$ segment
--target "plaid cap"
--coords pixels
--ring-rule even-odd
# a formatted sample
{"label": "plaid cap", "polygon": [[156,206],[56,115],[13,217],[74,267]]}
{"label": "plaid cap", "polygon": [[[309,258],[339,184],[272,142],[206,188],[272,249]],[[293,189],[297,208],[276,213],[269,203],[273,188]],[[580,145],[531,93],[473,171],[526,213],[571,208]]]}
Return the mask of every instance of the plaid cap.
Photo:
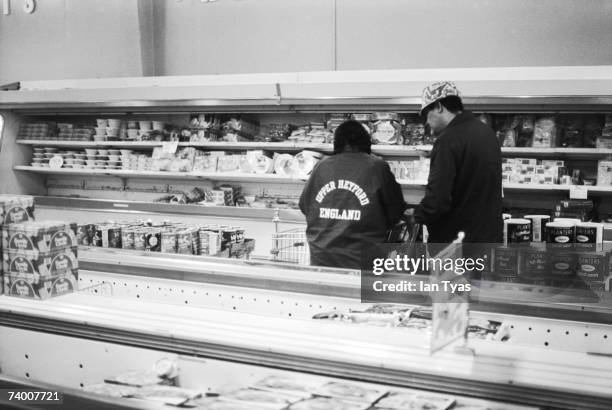
{"label": "plaid cap", "polygon": [[448,96],[456,96],[460,97],[459,91],[454,82],[446,81],[442,81],[440,82],[436,82],[429,85],[423,90],[422,97],[421,108],[419,114],[422,115],[423,109],[429,105],[435,102]]}

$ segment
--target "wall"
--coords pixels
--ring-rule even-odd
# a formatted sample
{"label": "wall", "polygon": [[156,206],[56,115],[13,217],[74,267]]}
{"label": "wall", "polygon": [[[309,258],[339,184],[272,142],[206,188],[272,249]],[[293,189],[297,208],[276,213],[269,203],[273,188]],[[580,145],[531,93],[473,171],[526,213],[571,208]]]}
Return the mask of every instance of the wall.
{"label": "wall", "polygon": [[143,72],[140,37],[138,0],[40,0],[36,2],[36,10],[32,15],[22,12],[22,0],[10,0],[11,15],[0,15],[0,84],[23,80],[34,80],[123,76],[141,76]]}
{"label": "wall", "polygon": [[453,67],[579,65],[612,65],[612,3],[608,0],[368,0],[219,0],[213,3],[202,3],[198,0],[184,0],[154,3],[157,75],[300,71]]}

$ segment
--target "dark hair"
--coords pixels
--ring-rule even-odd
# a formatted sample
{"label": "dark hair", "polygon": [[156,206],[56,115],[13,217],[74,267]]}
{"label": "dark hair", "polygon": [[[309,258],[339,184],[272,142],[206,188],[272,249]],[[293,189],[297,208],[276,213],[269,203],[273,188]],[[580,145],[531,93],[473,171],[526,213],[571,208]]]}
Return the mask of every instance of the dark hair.
{"label": "dark hair", "polygon": [[347,147],[351,147],[358,152],[371,153],[371,144],[372,144],[370,135],[363,125],[359,122],[354,120],[347,120],[338,126],[334,134],[334,155],[345,151]]}
{"label": "dark hair", "polygon": [[422,117],[426,118],[429,111],[431,111],[435,107],[438,102],[443,106],[449,111],[455,113],[465,110],[461,98],[453,95],[454,96],[448,96],[434,102],[425,107],[422,111]]}

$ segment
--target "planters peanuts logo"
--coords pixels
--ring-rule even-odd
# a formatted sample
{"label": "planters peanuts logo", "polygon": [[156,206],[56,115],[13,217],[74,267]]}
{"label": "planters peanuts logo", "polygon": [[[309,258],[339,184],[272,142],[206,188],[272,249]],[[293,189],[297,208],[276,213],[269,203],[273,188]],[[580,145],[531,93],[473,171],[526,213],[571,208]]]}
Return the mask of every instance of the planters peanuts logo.
{"label": "planters peanuts logo", "polygon": [[30,261],[23,257],[16,257],[10,264],[9,268],[9,272],[22,273],[34,274],[35,270]]}
{"label": "planters peanuts logo", "polygon": [[30,250],[34,250],[34,247],[29,237],[22,233],[16,233],[10,238],[9,243],[9,249]]}
{"label": "planters peanuts logo", "polygon": [[29,216],[27,212],[24,208],[19,207],[15,207],[8,210],[5,216],[5,224],[13,223],[17,223],[26,222],[30,220]]}
{"label": "planters peanuts logo", "polygon": [[50,244],[50,251],[61,249],[72,246],[72,241],[70,236],[64,231],[60,231],[55,233],[51,239]]}
{"label": "planters peanuts logo", "polygon": [[12,285],[10,291],[11,295],[31,298],[35,297],[35,293],[32,287],[26,281],[22,279],[17,279]]}

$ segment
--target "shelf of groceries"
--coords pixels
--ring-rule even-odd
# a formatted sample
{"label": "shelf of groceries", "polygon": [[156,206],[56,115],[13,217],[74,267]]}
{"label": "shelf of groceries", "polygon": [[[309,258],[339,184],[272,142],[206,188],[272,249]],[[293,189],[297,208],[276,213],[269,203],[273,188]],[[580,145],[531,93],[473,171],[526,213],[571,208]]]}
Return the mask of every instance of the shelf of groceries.
{"label": "shelf of groceries", "polygon": [[[292,177],[273,174],[252,174],[237,172],[178,172],[121,170],[103,169],[77,169],[61,168],[55,169],[30,166],[15,166],[14,170],[32,172],[41,174],[58,175],[91,176],[113,176],[123,178],[137,178],[199,180],[209,180],[243,182],[294,183],[303,183],[307,177]],[[568,192],[577,186],[575,185],[543,184],[504,183],[504,188],[511,190]],[[584,186],[579,186],[588,193],[600,194],[612,193],[612,186]],[[399,179],[398,183],[405,187],[423,187],[428,183],[424,180],[415,180]]]}
{"label": "shelf of groceries", "polygon": [[[259,149],[268,150],[290,151],[311,150],[327,154],[333,153],[333,144],[328,143],[294,142],[231,142],[212,141],[208,142],[178,142],[178,147],[191,147],[212,149],[241,150]],[[501,150],[503,155],[526,155],[544,157],[589,158],[594,159],[607,157],[612,155],[612,149],[604,148],[544,148],[522,147],[502,147]],[[149,149],[163,146],[166,141],[71,141],[49,140],[17,140],[17,143],[22,145],[70,148],[103,148],[112,147],[116,148]],[[406,156],[425,155],[431,151],[432,145],[372,145],[372,152],[377,155],[394,156]]]}

